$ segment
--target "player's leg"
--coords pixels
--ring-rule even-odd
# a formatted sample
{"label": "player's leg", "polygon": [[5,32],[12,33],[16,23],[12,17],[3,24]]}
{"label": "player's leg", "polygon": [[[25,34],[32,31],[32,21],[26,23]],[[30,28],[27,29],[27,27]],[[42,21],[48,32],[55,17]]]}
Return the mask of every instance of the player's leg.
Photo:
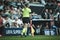
{"label": "player's leg", "polygon": [[34,38],[34,34],[35,30],[34,31],[33,27],[31,27],[31,34]]}
{"label": "player's leg", "polygon": [[25,32],[24,33],[26,37],[27,35],[27,30],[28,24],[26,22],[24,28],[25,28]]}
{"label": "player's leg", "polygon": [[25,31],[25,28],[23,28],[21,34],[21,36],[23,36]]}

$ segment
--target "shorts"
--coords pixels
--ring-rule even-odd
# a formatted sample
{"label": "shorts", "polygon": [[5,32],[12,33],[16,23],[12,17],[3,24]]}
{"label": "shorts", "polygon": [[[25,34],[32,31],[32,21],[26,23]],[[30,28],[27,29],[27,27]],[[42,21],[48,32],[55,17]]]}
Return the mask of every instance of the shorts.
{"label": "shorts", "polygon": [[28,17],[23,17],[22,21],[23,19],[23,23],[30,23],[30,18]]}

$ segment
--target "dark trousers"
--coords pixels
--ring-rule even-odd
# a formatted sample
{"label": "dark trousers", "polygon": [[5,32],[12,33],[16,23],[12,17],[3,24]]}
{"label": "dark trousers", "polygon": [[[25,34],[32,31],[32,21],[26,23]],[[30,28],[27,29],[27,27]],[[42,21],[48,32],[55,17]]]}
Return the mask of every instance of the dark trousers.
{"label": "dark trousers", "polygon": [[0,27],[0,35],[4,35],[3,34],[4,27],[2,27],[4,26]]}

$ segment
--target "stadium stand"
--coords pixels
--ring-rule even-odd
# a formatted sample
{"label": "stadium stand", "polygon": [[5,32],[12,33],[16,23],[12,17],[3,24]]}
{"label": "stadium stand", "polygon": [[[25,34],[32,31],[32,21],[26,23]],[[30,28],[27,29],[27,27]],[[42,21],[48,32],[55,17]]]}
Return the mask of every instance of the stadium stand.
{"label": "stadium stand", "polygon": [[[7,31],[9,31],[10,30],[11,34],[14,34],[14,30],[15,30],[15,32],[17,32],[17,34],[19,34],[20,35],[20,32],[17,32],[17,31],[21,30],[19,28],[23,28],[23,25],[22,24],[24,23],[22,22],[23,20],[22,20],[22,8],[23,8],[23,5],[22,4],[29,3],[29,5],[32,12],[31,12],[31,15],[32,15],[32,21],[33,23],[32,24],[34,24],[35,27],[33,27],[35,30],[36,31],[35,34],[39,33],[38,34],[45,34],[46,35],[46,31],[48,34],[47,35],[60,35],[59,33],[60,33],[60,25],[59,24],[60,24],[60,1],[57,0],[57,1],[56,0],[50,0],[50,1],[46,0],[44,1],[44,0],[30,0],[28,1],[28,0],[25,0],[25,1],[24,0],[14,0],[12,1],[12,0],[2,0],[2,1],[0,1],[0,14],[2,16],[2,19],[3,19],[3,24],[6,29],[4,29],[5,30],[5,34],[9,34],[9,32],[7,33]],[[41,30],[37,32],[37,30]],[[18,21],[15,20],[18,19]],[[39,25],[39,27],[37,27]],[[21,23],[18,22],[21,22]],[[19,27],[22,26],[22,27]],[[40,28],[40,29],[37,29]],[[48,9],[46,10],[46,9]],[[51,16],[53,16],[51,17]],[[14,24],[12,25],[12,24]],[[19,24],[21,24],[19,25]],[[41,27],[41,26],[43,26]],[[11,28],[13,28],[11,29]],[[16,28],[18,28],[16,29]],[[13,29],[15,29],[13,30]],[[45,15],[46,14],[46,15]],[[21,19],[21,20],[20,19]],[[22,23],[22,24],[21,23]],[[52,25],[53,24],[53,25]],[[7,28],[8,28],[8,29]],[[17,29],[18,29],[18,30]],[[13,30],[13,31],[12,30]],[[17,30],[17,31],[16,31]],[[16,33],[15,34],[16,34]],[[52,34],[53,33],[53,34]]]}

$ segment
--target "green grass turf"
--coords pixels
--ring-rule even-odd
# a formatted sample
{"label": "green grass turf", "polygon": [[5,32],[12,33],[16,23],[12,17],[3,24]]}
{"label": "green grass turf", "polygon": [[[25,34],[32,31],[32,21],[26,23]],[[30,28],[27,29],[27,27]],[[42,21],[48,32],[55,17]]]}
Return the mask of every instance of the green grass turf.
{"label": "green grass turf", "polygon": [[6,36],[0,37],[0,40],[60,40],[60,36],[47,36],[39,35],[34,37],[30,36],[25,37],[17,36]]}

